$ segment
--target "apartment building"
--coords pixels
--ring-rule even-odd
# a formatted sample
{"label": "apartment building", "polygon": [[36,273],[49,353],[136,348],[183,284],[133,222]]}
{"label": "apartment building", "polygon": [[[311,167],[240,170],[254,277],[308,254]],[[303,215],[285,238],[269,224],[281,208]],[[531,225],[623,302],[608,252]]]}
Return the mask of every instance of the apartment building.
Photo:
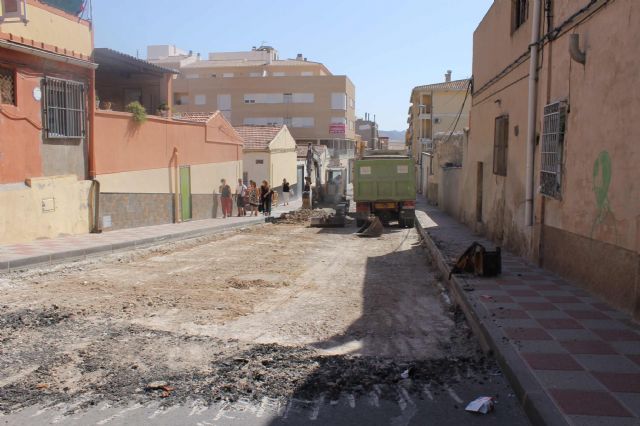
{"label": "apartment building", "polygon": [[[408,119],[407,142],[416,164],[416,175],[418,191],[425,196],[430,203],[437,204],[442,198],[443,181],[445,174],[441,173],[441,169],[445,164],[449,165],[452,159],[462,155],[461,147],[459,142],[464,136],[464,129],[469,127],[469,111],[471,106],[470,79],[465,79],[452,81],[452,71],[448,70],[445,76],[445,81],[415,87],[412,91],[410,99],[411,105],[408,112]],[[460,161],[453,161],[458,166]]]}
{"label": "apartment building", "polygon": [[321,63],[309,61],[299,53],[295,59],[280,59],[277,50],[265,45],[247,52],[226,52],[210,53],[205,60],[199,54],[164,45],[148,47],[148,60],[153,63],[178,70],[180,74],[173,82],[174,110],[178,112],[204,112],[220,110],[233,125],[287,126],[298,144],[323,144],[333,151],[342,153],[353,152],[355,141],[355,87],[347,76],[333,75],[329,69]]}
{"label": "apartment building", "polygon": [[415,87],[411,94],[407,121],[408,125],[407,140],[414,158],[418,164],[421,159],[421,153],[430,151],[436,135],[442,133],[460,132],[469,126],[469,113],[471,102],[468,92],[470,88],[470,79],[464,79],[452,81],[452,71],[448,70],[445,76],[445,82],[430,84]]}

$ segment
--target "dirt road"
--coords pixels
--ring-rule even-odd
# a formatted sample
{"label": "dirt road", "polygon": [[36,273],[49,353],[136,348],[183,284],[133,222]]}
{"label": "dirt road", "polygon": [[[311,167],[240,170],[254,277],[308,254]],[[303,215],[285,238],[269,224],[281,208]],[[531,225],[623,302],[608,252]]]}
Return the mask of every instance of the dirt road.
{"label": "dirt road", "polygon": [[[347,401],[371,398],[397,403],[399,395],[417,395],[432,401],[440,395],[447,396],[446,408],[468,420],[454,388],[479,389],[501,394],[503,415],[515,420],[523,417],[494,361],[483,356],[463,318],[448,307],[447,297],[426,260],[415,230],[388,229],[381,239],[363,240],[352,235],[354,229],[320,230],[294,224],[254,227],[215,236],[110,256],[102,259],[0,276],[0,413],[0,422],[42,421],[118,423],[134,413],[108,418],[95,410],[118,409],[166,410],[172,407],[204,407],[197,414],[207,414],[211,407],[232,404],[255,407],[254,414],[270,400],[273,419],[286,419],[293,401]],[[312,405],[302,416],[307,420],[323,420]]]}

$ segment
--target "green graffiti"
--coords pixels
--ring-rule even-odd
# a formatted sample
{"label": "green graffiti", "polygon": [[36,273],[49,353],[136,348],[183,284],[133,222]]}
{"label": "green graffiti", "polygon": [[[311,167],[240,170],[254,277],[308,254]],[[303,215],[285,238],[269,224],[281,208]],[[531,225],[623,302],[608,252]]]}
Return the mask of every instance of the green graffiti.
{"label": "green graffiti", "polygon": [[593,190],[596,198],[596,202],[598,210],[598,215],[596,219],[596,223],[599,224],[603,222],[607,215],[611,212],[608,194],[612,177],[612,165],[610,156],[607,151],[602,151],[594,163],[593,172]]}
{"label": "green graffiti", "polygon": [[602,151],[594,162],[593,171],[593,189],[596,200],[597,211],[596,216],[591,229],[591,238],[593,239],[596,229],[601,226],[606,227],[612,226],[613,230],[613,234],[616,241],[618,240],[617,223],[615,216],[611,208],[609,198],[609,191],[612,180],[612,163],[610,155],[607,151]]}

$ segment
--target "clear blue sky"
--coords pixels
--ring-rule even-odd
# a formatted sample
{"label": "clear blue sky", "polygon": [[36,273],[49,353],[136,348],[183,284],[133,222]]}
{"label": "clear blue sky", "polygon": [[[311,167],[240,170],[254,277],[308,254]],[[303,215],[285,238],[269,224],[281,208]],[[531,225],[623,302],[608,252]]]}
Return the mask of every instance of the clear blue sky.
{"label": "clear blue sky", "polygon": [[382,130],[405,130],[409,96],[413,86],[442,81],[446,69],[452,69],[454,80],[471,76],[472,33],[494,0],[326,0],[322,1],[300,0],[185,0],[181,1],[159,0],[92,0],[96,47],[108,47],[134,55],[139,51],[141,58],[146,58],[146,46],[150,44],[171,44],[206,55],[209,51],[232,51],[247,50],[264,42],[277,48],[281,58],[294,57],[299,51],[311,60],[323,62],[334,74],[347,74],[356,86],[356,107],[358,115],[375,114]]}

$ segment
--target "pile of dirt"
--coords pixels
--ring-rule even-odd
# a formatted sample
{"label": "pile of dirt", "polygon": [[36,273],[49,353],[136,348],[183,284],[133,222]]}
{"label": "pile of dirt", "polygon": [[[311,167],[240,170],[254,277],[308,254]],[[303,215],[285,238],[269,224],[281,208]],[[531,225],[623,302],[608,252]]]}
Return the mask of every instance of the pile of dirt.
{"label": "pile of dirt", "polygon": [[312,210],[308,209],[302,209],[290,212],[281,214],[280,217],[275,219],[273,223],[278,224],[291,225],[310,224],[311,218],[326,217],[330,216],[331,214],[335,214],[335,211],[330,209],[316,209]]}
{"label": "pile of dirt", "polygon": [[241,277],[233,277],[226,280],[227,286],[232,288],[239,289],[262,288],[273,288],[287,286],[290,284],[288,282],[284,281],[273,282],[258,278],[254,279],[249,278],[245,279]]}

